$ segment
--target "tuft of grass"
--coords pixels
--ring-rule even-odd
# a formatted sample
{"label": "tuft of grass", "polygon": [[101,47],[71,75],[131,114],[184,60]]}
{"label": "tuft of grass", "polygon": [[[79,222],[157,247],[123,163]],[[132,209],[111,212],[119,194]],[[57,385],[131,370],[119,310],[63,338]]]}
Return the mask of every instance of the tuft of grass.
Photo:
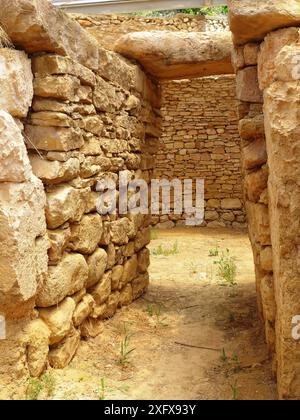
{"label": "tuft of grass", "polygon": [[209,252],[209,257],[215,257],[219,256],[219,254],[220,250],[218,245],[216,245],[215,248],[210,249]]}
{"label": "tuft of grass", "polygon": [[232,391],[232,400],[236,400],[235,401],[239,399],[239,393],[238,384],[236,380],[233,385],[232,383],[230,386]]}
{"label": "tuft of grass", "polygon": [[162,245],[160,245],[152,251],[152,255],[157,256],[162,256],[169,257],[167,256],[177,255],[179,252],[178,243],[177,241],[170,247],[166,247]]}
{"label": "tuft of grass", "polygon": [[105,378],[101,378],[100,385],[99,400],[105,400],[106,392],[106,383]]}
{"label": "tuft of grass", "polygon": [[165,322],[167,317],[163,316],[163,307],[161,304],[157,305],[155,305],[149,304],[147,307],[147,312],[149,316],[155,320],[155,326],[156,328],[161,327],[166,327],[168,324]]}
{"label": "tuft of grass", "polygon": [[128,365],[130,361],[130,357],[132,354],[136,349],[131,347],[131,344],[132,334],[129,333],[129,329],[128,325],[124,322],[123,329],[123,338],[121,342],[120,350],[120,354],[119,361],[120,365],[124,366],[124,367]]}
{"label": "tuft of grass", "polygon": [[220,280],[224,282],[224,283],[228,285],[233,286],[237,285],[236,280],[237,271],[237,267],[234,259],[231,255],[230,257],[230,252],[227,248],[226,252],[222,252],[218,260],[214,261],[214,264],[217,265],[217,274]]}
{"label": "tuft of grass", "polygon": [[221,354],[220,358],[223,363],[227,363],[228,362],[228,358],[224,347],[221,352]]}
{"label": "tuft of grass", "polygon": [[47,398],[49,398],[53,396],[55,388],[55,380],[51,374],[46,373],[40,378],[31,378],[29,379],[27,388],[26,393],[26,399],[29,400],[38,400],[42,392],[45,392]]}

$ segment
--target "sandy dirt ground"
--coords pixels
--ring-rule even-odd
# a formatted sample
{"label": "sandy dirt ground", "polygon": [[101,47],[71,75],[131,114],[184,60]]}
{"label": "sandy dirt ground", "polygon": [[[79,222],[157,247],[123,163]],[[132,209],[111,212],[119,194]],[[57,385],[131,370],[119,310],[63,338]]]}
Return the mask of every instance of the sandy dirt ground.
{"label": "sandy dirt ground", "polygon": [[[221,400],[273,400],[277,398],[276,389],[257,311],[256,302],[252,253],[246,233],[222,229],[215,230],[203,228],[154,232],[151,247],[151,285],[147,294],[132,305],[119,311],[114,318],[105,322],[105,333],[81,344],[77,355],[69,367],[61,371],[49,371],[53,388],[52,395],[48,398],[68,400],[111,399],[133,399],[160,400],[164,399]],[[237,286],[227,286],[217,277],[217,266],[213,262],[219,258],[208,255],[217,245],[220,254],[228,248],[237,265]],[[127,358],[121,356],[121,342],[127,337],[129,342],[125,350],[131,351]],[[174,249],[173,255],[166,256],[161,250]]]}

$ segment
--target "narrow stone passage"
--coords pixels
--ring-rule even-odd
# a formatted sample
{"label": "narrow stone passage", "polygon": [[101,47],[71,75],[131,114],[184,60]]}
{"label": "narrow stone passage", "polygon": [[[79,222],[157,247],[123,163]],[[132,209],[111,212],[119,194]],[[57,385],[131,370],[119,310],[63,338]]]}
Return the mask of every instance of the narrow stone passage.
{"label": "narrow stone passage", "polygon": [[[47,389],[43,389],[44,398],[73,399],[201,399],[241,399],[276,400],[276,388],[257,310],[252,253],[246,233],[224,229],[202,229],[154,231],[151,247],[151,285],[148,293],[129,307],[123,309],[112,319],[105,322],[105,334],[81,343],[78,353],[70,366],[62,370],[48,372],[54,384],[54,395],[47,396]],[[222,255],[227,255],[227,248],[237,267],[237,286],[228,286],[217,277],[217,262]],[[120,350],[122,340],[126,335],[130,338],[127,350],[133,349],[124,364],[120,364],[121,355]],[[124,336],[124,324],[127,331]]]}

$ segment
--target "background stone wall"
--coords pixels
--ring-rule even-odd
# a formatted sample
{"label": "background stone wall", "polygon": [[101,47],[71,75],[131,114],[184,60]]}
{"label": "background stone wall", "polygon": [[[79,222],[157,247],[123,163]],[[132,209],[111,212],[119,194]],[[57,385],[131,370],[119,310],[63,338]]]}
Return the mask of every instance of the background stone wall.
{"label": "background stone wall", "polygon": [[203,16],[197,16],[185,14],[179,14],[172,17],[163,18],[161,17],[147,17],[131,15],[98,14],[89,16],[81,15],[73,15],[73,17],[97,39],[99,43],[108,49],[112,49],[114,43],[121,36],[130,32],[167,30],[168,31],[185,31],[194,32],[217,31],[229,30],[228,25],[228,21],[226,16],[215,17]]}
{"label": "background stone wall", "polygon": [[[191,179],[195,181],[199,178],[205,180],[205,197],[206,201],[205,224],[209,227],[220,227],[231,226],[235,228],[246,228],[243,206],[243,198],[240,153],[240,139],[238,131],[236,108],[237,104],[236,97],[235,76],[218,76],[189,80],[185,80],[162,83],[162,136],[156,163],[155,177],[159,179]],[[163,215],[159,217],[153,217],[152,223],[160,227],[184,226],[186,215],[182,215]],[[196,186],[194,182],[194,193]]]}

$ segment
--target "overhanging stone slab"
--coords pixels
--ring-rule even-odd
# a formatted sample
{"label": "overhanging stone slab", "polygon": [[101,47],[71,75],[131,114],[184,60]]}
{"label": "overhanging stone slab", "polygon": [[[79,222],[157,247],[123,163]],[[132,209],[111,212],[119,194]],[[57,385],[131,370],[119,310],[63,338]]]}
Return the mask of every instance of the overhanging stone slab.
{"label": "overhanging stone slab", "polygon": [[208,75],[230,74],[234,73],[231,61],[231,54],[232,46],[231,35],[229,32],[211,33],[197,33],[179,32],[154,31],[150,32],[137,32],[128,34],[121,37],[117,42],[115,46],[115,51],[129,58],[138,61],[145,69],[149,73],[153,76],[161,80],[166,80],[210,76]]}

